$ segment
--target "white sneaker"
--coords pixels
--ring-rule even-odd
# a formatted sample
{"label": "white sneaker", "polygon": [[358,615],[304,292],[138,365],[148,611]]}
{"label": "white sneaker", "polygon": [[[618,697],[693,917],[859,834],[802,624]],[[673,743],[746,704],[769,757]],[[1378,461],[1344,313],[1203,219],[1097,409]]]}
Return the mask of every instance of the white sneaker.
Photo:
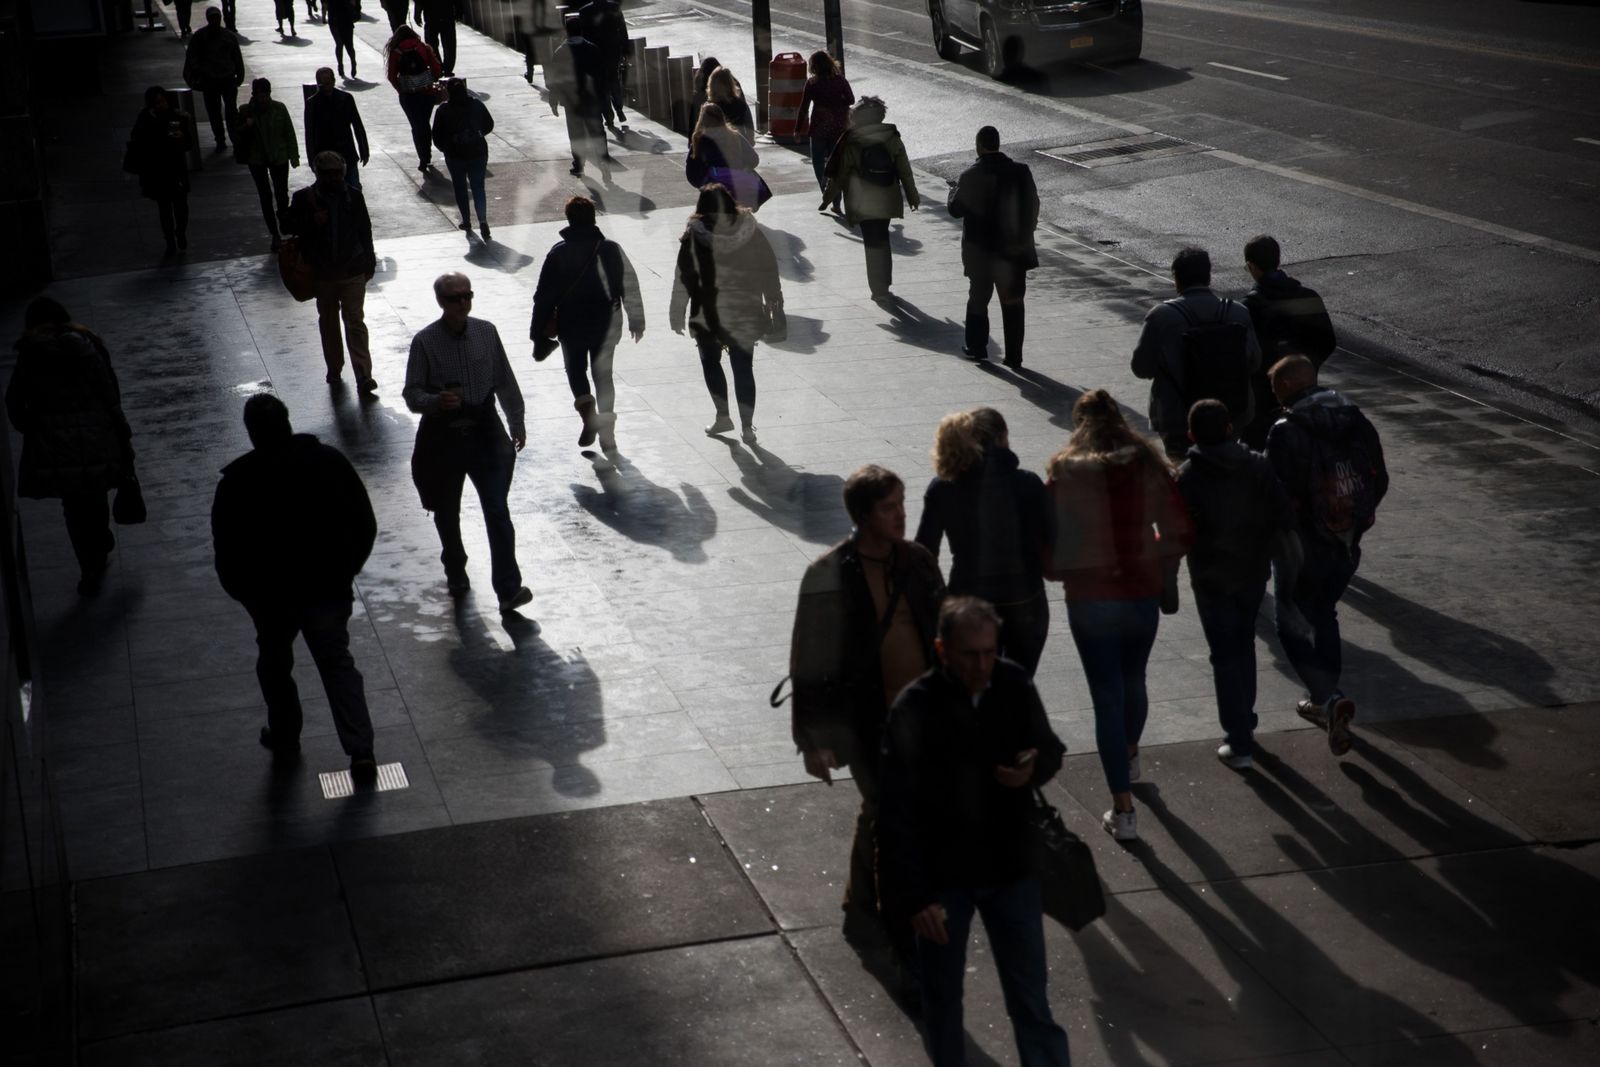
{"label": "white sneaker", "polygon": [[1113,809],[1108,811],[1102,817],[1102,828],[1116,840],[1121,841],[1132,841],[1138,839],[1137,829],[1136,812],[1132,810],[1124,812],[1120,812]]}
{"label": "white sneaker", "polygon": [[1142,773],[1142,769],[1139,752],[1129,757],[1128,764],[1128,772],[1130,781],[1135,781],[1140,780]]}
{"label": "white sneaker", "polygon": [[1230,744],[1225,742],[1216,751],[1217,758],[1232,770],[1250,770],[1253,766],[1253,756],[1249,754],[1236,754]]}

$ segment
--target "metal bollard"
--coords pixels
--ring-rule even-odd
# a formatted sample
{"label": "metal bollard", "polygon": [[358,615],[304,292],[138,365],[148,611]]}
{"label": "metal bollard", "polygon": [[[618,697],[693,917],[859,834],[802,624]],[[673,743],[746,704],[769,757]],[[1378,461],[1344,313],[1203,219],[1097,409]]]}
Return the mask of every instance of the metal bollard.
{"label": "metal bollard", "polygon": [[665,125],[671,123],[671,102],[667,80],[667,63],[670,50],[665,46],[645,48],[645,76],[649,83],[648,115],[654,121]]}
{"label": "metal bollard", "polygon": [[186,116],[191,131],[194,135],[193,144],[188,154],[190,171],[199,171],[203,169],[203,158],[200,151],[198,129],[195,106],[194,91],[187,88],[165,89],[171,107]]}
{"label": "metal bollard", "polygon": [[668,94],[670,103],[671,125],[674,130],[686,136],[692,132],[697,116],[691,114],[693,99],[693,77],[696,64],[692,56],[673,56],[668,59]]}
{"label": "metal bollard", "polygon": [[627,59],[630,72],[625,89],[625,99],[629,107],[642,113],[648,113],[648,83],[644,76],[644,53],[647,46],[645,37],[634,37],[629,40]]}

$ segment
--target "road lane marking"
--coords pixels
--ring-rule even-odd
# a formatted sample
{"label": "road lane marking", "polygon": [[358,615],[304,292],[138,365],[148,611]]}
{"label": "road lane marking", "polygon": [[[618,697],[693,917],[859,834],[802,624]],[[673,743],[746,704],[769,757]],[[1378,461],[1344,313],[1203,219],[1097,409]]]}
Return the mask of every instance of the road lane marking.
{"label": "road lane marking", "polygon": [[1208,61],[1207,65],[1236,72],[1279,81],[1289,81],[1288,77],[1212,61]]}
{"label": "road lane marking", "polygon": [[1600,146],[1600,140],[1584,137],[1575,137],[1574,140],[1580,142],[1588,144]]}

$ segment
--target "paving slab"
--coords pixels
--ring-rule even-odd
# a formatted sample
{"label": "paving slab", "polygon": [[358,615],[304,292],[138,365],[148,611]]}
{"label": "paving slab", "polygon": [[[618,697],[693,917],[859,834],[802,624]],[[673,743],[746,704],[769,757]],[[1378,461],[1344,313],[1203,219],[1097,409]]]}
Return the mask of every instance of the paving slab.
{"label": "paving slab", "polygon": [[1377,731],[1420,757],[1423,761],[1506,814],[1535,839],[1549,843],[1592,841],[1600,837],[1600,772],[1593,760],[1573,759],[1574,752],[1593,753],[1600,751],[1600,704],[1583,704],[1557,708],[1528,708],[1486,714],[1383,724]]}
{"label": "paving slab", "polygon": [[1561,1067],[1600,1059],[1600,1026],[1592,1019],[1577,1019],[1562,1024],[1470,1032],[1462,1034],[1341,1049],[1346,1062],[1361,1067],[1445,1067],[1458,1064],[1471,1064],[1480,1067]]}
{"label": "paving slab", "polygon": [[356,933],[374,990],[553,963],[761,933],[772,930],[770,919],[692,801],[681,799],[541,817],[500,821],[343,844],[334,849]]}
{"label": "paving slab", "polygon": [[333,862],[326,850],[312,849],[86,881],[77,886],[77,934],[81,1036],[87,1040],[364,993],[366,982]]}
{"label": "paving slab", "polygon": [[323,1067],[389,1067],[371,1000],[363,996],[137,1034],[83,1045],[79,1062],[86,1067],[212,1067],[222,1063],[249,1064],[253,1067],[300,1067],[313,1063]]}
{"label": "paving slab", "polygon": [[787,948],[777,937],[767,936],[705,945],[697,945],[451,983],[378,995],[375,1000],[389,1060],[395,1067],[432,1067],[437,1064],[583,1064],[634,1063],[682,1067],[745,1067],[751,1063],[829,1065],[855,1065],[859,1058]]}

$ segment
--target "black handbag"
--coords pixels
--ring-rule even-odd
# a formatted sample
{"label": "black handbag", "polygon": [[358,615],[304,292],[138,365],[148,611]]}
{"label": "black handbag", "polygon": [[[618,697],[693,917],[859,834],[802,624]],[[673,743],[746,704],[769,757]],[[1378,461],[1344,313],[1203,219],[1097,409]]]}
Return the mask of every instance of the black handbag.
{"label": "black handbag", "polygon": [[112,515],[115,522],[120,525],[137,525],[145,522],[147,518],[147,509],[137,475],[130,472],[117,488],[112,505]]}
{"label": "black handbag", "polygon": [[1090,847],[1065,826],[1057,809],[1046,800],[1037,786],[1034,790],[1034,807],[1029,816],[1034,867],[1041,884],[1044,912],[1076,932],[1105,913],[1106,907],[1103,891]]}
{"label": "black handbag", "polygon": [[788,323],[785,310],[781,303],[768,303],[767,308],[768,324],[763,336],[768,343],[780,343],[786,341],[788,334]]}

